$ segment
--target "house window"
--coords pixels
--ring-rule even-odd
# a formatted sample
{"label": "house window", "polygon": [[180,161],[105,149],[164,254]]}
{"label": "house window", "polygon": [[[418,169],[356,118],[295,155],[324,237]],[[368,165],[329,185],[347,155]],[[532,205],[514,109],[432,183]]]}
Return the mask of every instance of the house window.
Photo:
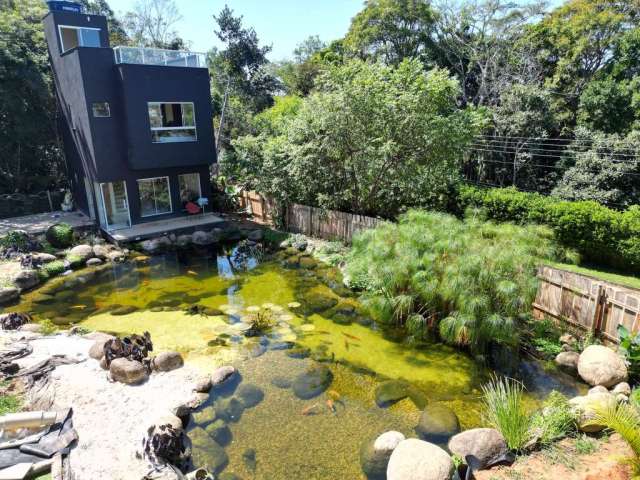
{"label": "house window", "polygon": [[110,108],[109,103],[105,102],[92,103],[93,116],[99,118],[103,118],[110,117]]}
{"label": "house window", "polygon": [[100,38],[100,29],[92,28],[87,28],[71,26],[65,26],[61,25],[59,28],[62,50],[63,53],[77,47],[101,47]]}
{"label": "house window", "polygon": [[167,103],[153,102],[148,104],[149,116],[153,143],[190,142],[197,141],[194,104],[189,102],[185,103]]}
{"label": "house window", "polygon": [[201,192],[200,177],[199,173],[190,173],[188,174],[183,174],[178,176],[181,201],[183,205],[189,202],[194,202],[201,197]]}
{"label": "house window", "polygon": [[140,200],[141,216],[145,217],[173,212],[172,209],[171,195],[168,177],[158,177],[156,178],[142,179],[138,180]]}

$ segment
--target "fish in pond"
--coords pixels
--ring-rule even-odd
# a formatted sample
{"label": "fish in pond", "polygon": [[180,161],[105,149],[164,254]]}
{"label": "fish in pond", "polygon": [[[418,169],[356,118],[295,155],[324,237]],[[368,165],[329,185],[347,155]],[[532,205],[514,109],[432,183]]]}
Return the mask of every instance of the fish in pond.
{"label": "fish in pond", "polygon": [[345,348],[348,352],[349,350],[349,342],[345,339],[344,342]]}
{"label": "fish in pond", "polygon": [[75,305],[70,307],[71,309],[82,310],[86,309],[88,307],[85,305]]}
{"label": "fish in pond", "polygon": [[192,270],[189,270],[188,269],[187,274],[194,276],[198,276],[199,274],[196,272]]}
{"label": "fish in pond", "polygon": [[151,283],[149,279],[146,279],[142,281],[141,284],[145,286],[149,285]]}
{"label": "fish in pond", "polygon": [[327,407],[331,413],[336,413],[336,410],[334,402],[332,399],[327,399],[326,402]]}
{"label": "fish in pond", "polygon": [[316,412],[317,407],[318,409],[318,403],[314,403],[313,405],[306,407],[301,412],[303,416],[305,416],[314,415]]}
{"label": "fish in pond", "polygon": [[359,341],[361,341],[361,339],[353,335],[343,332],[342,333],[343,335],[348,338],[352,340]]}
{"label": "fish in pond", "polygon": [[328,390],[327,392],[327,396],[334,401],[336,401],[340,400],[341,396],[337,391],[333,390]]}

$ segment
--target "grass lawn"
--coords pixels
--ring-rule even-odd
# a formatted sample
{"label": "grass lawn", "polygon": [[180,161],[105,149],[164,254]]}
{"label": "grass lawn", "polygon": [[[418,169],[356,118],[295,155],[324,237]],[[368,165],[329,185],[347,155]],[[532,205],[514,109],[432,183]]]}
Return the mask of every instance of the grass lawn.
{"label": "grass lawn", "polygon": [[608,271],[599,270],[576,265],[552,262],[546,262],[550,265],[557,268],[597,278],[606,281],[633,288],[640,289],[640,278],[635,276],[616,273]]}

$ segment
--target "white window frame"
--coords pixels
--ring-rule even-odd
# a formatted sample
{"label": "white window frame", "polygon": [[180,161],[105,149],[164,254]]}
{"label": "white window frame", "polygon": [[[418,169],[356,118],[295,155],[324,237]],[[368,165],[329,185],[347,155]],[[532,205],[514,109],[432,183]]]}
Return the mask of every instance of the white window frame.
{"label": "white window frame", "polygon": [[[58,30],[61,50],[63,54],[64,53],[78,47],[73,47],[65,50],[64,43],[62,35],[62,28],[68,29],[81,30],[85,29],[88,30],[100,31],[103,29],[92,27],[86,27],[67,25],[58,25]],[[82,47],[81,43],[82,41],[82,37],[80,34],[79,39],[79,44],[78,46]]]}
{"label": "white window frame", "polygon": [[102,220],[101,216],[104,216],[105,225],[108,231],[112,231],[115,230],[111,227],[116,227],[119,225],[110,225],[108,221],[108,217],[107,215],[103,189],[103,185],[118,183],[123,183],[124,185],[125,199],[127,206],[128,222],[128,226],[122,228],[131,228],[132,225],[131,218],[130,204],[128,198],[127,182],[124,180],[117,180],[119,181],[105,182],[95,182],[99,189],[101,205],[98,209],[99,220]]}
{"label": "white window frame", "polygon": [[195,107],[195,102],[165,101],[154,101],[152,102],[147,102],[147,116],[151,105],[160,105],[164,104],[171,105],[179,104],[181,105],[188,104],[192,105],[194,125],[193,126],[171,127],[155,127],[151,126],[151,117],[149,117],[149,123],[151,132],[160,131],[189,130],[195,130],[195,139],[182,140],[179,142],[161,142],[153,141],[153,134],[152,137],[152,143],[156,144],[173,143],[189,143],[198,141],[197,126]]}
{"label": "white window frame", "polygon": [[[180,177],[186,175],[197,175],[198,179],[198,197],[201,198],[202,196],[202,192],[201,177],[199,172],[190,172],[186,173],[178,174],[178,185],[180,188]],[[180,190],[180,194],[182,193]]]}
{"label": "white window frame", "polygon": [[[141,218],[154,217],[152,216],[166,215],[170,214],[174,212],[173,205],[172,193],[171,188],[171,184],[169,176],[159,176],[157,177],[153,177],[136,179],[138,186],[138,199],[140,202],[140,207],[141,207],[140,188],[140,182],[162,179],[165,179],[167,184],[169,193],[170,211],[166,212],[156,213],[144,215],[142,213],[142,207],[140,210],[140,214]],[[155,188],[154,190],[154,198],[155,196]]]}

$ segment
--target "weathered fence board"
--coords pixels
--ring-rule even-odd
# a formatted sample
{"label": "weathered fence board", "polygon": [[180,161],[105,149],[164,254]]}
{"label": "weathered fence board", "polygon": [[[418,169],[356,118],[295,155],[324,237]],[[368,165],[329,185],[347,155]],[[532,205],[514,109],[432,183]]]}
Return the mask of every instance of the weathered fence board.
{"label": "weathered fence board", "polygon": [[533,305],[535,315],[539,318],[546,316],[567,322],[584,331],[590,331],[607,341],[618,343],[617,327],[621,324],[631,331],[640,331],[640,291],[638,291],[582,275],[542,265],[537,272],[540,282],[536,298]]}
{"label": "weathered fence board", "polygon": [[273,217],[275,210],[273,201],[254,191],[242,191],[238,197],[239,206],[250,214],[252,215],[254,221],[263,224],[273,224]]}
{"label": "weathered fence board", "polygon": [[319,238],[330,240],[338,239],[348,243],[352,241],[353,235],[358,232],[367,229],[373,229],[385,220],[376,218],[336,211],[326,210],[297,204],[293,204],[287,208],[285,225],[288,231],[299,233]]}

